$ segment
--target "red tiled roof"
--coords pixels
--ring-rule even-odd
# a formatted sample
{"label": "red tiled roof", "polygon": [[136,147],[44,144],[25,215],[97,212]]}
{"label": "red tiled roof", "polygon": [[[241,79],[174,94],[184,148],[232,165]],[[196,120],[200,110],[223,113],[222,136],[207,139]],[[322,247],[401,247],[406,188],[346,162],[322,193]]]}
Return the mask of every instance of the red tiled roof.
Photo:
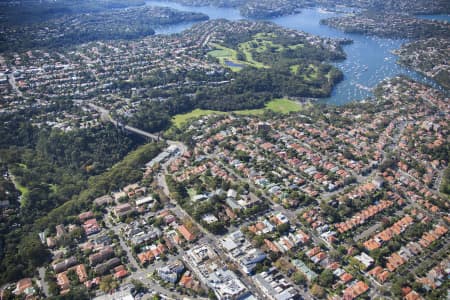
{"label": "red tiled roof", "polygon": [[407,294],[404,298],[406,300],[418,300],[423,298],[416,292],[414,291],[411,291],[411,292]]}
{"label": "red tiled roof", "polygon": [[346,283],[353,279],[353,276],[352,275],[348,273],[344,273],[344,274],[340,276],[340,280],[345,283]]}
{"label": "red tiled roof", "polygon": [[177,229],[183,236],[187,241],[193,241],[195,239],[195,235],[188,230],[184,225],[180,225]]}
{"label": "red tiled roof", "polygon": [[118,279],[121,278],[122,278],[128,275],[128,274],[127,270],[121,270],[117,272],[114,275],[114,277]]}

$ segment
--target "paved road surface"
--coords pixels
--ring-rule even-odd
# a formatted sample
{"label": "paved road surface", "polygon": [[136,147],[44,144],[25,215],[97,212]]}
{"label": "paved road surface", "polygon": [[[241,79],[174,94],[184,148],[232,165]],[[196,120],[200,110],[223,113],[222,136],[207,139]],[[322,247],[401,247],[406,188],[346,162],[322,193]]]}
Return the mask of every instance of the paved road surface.
{"label": "paved road surface", "polygon": [[17,86],[14,75],[13,74],[13,73],[9,74],[8,75],[8,80],[11,86],[16,92],[19,97],[23,97],[23,94],[22,93]]}
{"label": "paved road surface", "polygon": [[43,267],[39,268],[38,269],[40,281],[39,279],[39,286],[41,287],[44,294],[44,296],[46,296],[50,295],[48,286],[46,281],[45,280],[45,268]]}

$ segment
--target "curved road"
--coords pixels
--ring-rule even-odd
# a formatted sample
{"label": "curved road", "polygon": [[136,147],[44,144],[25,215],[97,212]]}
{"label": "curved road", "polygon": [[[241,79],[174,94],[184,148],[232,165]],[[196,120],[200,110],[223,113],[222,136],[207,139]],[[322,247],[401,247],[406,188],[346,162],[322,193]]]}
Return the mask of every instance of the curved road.
{"label": "curved road", "polygon": [[187,146],[179,141],[165,140],[159,136],[152,133],[147,132],[131,126],[122,124],[116,120],[111,117],[110,111],[102,107],[96,105],[92,103],[88,103],[88,106],[101,114],[101,120],[108,121],[112,123],[116,126],[121,126],[125,129],[129,131],[153,140],[156,141],[160,140],[162,141],[166,141],[169,146],[173,145],[179,148],[180,154],[184,154],[187,150]]}

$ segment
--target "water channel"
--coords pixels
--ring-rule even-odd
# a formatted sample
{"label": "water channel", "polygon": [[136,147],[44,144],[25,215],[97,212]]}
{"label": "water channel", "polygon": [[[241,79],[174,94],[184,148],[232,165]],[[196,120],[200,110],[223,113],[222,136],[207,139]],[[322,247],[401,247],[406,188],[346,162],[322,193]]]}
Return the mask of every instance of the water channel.
{"label": "water channel", "polygon": [[[346,38],[354,40],[352,44],[343,46],[348,59],[334,64],[344,72],[344,80],[337,85],[333,90],[331,97],[324,99],[327,103],[342,104],[355,100],[362,100],[372,95],[371,89],[384,79],[401,74],[406,75],[414,79],[436,86],[434,82],[418,73],[396,64],[397,58],[391,51],[399,48],[407,40],[381,38],[357,34],[349,34],[321,24],[319,20],[337,16],[342,13],[331,12],[318,8],[303,9],[301,13],[292,15],[267,19],[283,27],[302,31],[319,36],[333,38]],[[165,6],[180,10],[204,13],[212,19],[224,18],[230,20],[246,19],[240,14],[238,9],[228,8],[221,8],[206,6],[197,7],[187,6],[171,2],[157,1],[147,1],[147,5],[158,6]],[[194,23],[187,23],[171,26],[166,26],[156,29],[156,34],[165,34],[178,33],[190,27]],[[430,18],[437,18],[443,16],[420,16]]]}

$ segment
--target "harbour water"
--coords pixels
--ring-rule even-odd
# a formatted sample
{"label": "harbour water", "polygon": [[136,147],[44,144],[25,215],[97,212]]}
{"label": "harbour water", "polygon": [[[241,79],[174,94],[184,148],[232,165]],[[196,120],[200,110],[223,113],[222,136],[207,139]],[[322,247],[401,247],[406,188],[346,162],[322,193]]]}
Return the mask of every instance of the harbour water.
{"label": "harbour water", "polygon": [[439,15],[419,15],[416,17],[423,19],[433,20],[438,21],[445,21],[450,22],[450,15],[446,14],[443,14]]}
{"label": "harbour water", "polygon": [[[317,8],[303,9],[301,13],[282,17],[267,19],[283,27],[302,31],[324,37],[353,39],[353,44],[343,46],[348,59],[334,64],[344,72],[344,80],[334,88],[331,97],[322,100],[334,104],[343,104],[351,101],[364,99],[372,95],[371,89],[384,79],[402,74],[423,82],[434,85],[433,81],[413,71],[398,65],[396,56],[390,52],[399,48],[406,40],[380,38],[356,34],[348,34],[319,23],[321,19],[338,16],[340,13],[332,12]],[[244,19],[237,9],[209,7],[210,6],[196,7],[186,6],[170,2],[158,1],[148,1],[147,5],[166,6],[181,10],[199,12],[206,14],[212,19],[224,18],[230,20]],[[173,26],[166,26],[156,30],[157,34],[177,33],[192,26],[192,22]]]}

